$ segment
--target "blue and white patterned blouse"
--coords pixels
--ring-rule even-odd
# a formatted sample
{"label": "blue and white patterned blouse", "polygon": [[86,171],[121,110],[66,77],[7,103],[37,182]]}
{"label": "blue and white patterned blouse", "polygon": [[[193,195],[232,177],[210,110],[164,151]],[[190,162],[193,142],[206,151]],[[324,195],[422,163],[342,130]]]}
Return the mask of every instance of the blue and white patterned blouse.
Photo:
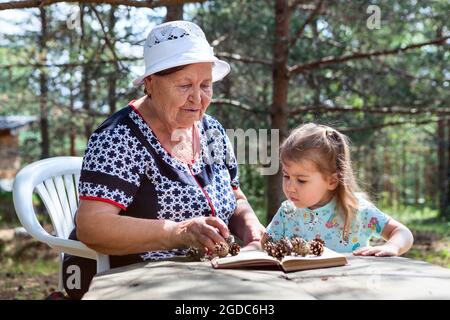
{"label": "blue and white patterned blouse", "polygon": [[[110,117],[97,128],[90,138],[85,154],[78,188],[80,199],[104,201],[115,205],[121,209],[120,215],[150,219],[167,219],[178,222],[189,218],[214,215],[220,218],[227,224],[236,207],[236,200],[233,190],[239,187],[237,164],[229,139],[220,123],[209,115],[205,115],[196,125],[199,133],[201,146],[200,156],[191,164],[185,163],[170,155],[162,146],[151,129],[133,105],[133,100],[129,105]],[[186,250],[144,252],[132,258],[127,257],[128,261],[166,258],[185,254]],[[70,237],[76,237],[75,230]]]}
{"label": "blue and white patterned blouse", "polygon": [[285,236],[290,237],[296,235],[310,241],[318,236],[325,241],[325,246],[338,252],[351,252],[360,247],[368,246],[372,237],[380,238],[384,227],[390,218],[371,203],[358,195],[359,207],[347,239],[343,239],[343,233],[344,219],[337,211],[335,198],[324,206],[313,210],[306,208],[296,208],[292,202],[288,200],[284,202],[272,220],[267,228],[267,232],[276,240],[278,240]]}

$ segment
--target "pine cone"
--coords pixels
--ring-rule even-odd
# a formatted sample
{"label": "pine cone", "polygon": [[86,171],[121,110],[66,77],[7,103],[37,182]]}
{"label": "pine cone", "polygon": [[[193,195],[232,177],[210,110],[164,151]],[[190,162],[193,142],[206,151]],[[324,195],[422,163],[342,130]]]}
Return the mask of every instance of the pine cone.
{"label": "pine cone", "polygon": [[235,244],[235,239],[233,235],[230,234],[228,238],[225,239],[228,245],[231,246],[234,242]]}
{"label": "pine cone", "polygon": [[324,246],[325,244],[324,240],[322,240],[318,234],[317,236],[316,234],[316,238],[314,240],[319,242],[323,244]]}
{"label": "pine cone", "polygon": [[293,248],[293,253],[300,256],[305,256],[309,254],[310,250],[309,244],[302,238],[296,236],[291,239],[291,241]]}
{"label": "pine cone", "polygon": [[265,232],[262,237],[261,241],[260,241],[263,248],[264,248],[265,244],[269,242],[274,242],[272,237],[271,237],[269,233]]}
{"label": "pine cone", "polygon": [[276,243],[272,241],[268,241],[263,244],[263,248],[267,253],[270,256],[275,257],[276,255],[277,248],[276,247]]}
{"label": "pine cone", "polygon": [[194,247],[189,247],[188,252],[187,250],[186,256],[194,260],[195,261],[201,261],[205,256],[205,252],[202,250],[198,248]]}
{"label": "pine cone", "polygon": [[319,238],[317,238],[309,242],[310,249],[310,253],[317,256],[321,256],[323,254],[324,250],[324,241]]}
{"label": "pine cone", "polygon": [[229,252],[229,247],[227,243],[222,242],[215,244],[213,254],[216,255],[221,258],[227,256]]}
{"label": "pine cone", "polygon": [[275,246],[275,253],[274,257],[279,260],[282,260],[285,255],[286,257],[287,251],[285,249],[284,244],[280,243],[282,242],[277,242]]}
{"label": "pine cone", "polygon": [[233,256],[237,255],[240,251],[240,247],[237,243],[233,242],[230,246],[229,251],[229,253]]}
{"label": "pine cone", "polygon": [[280,245],[280,248],[286,257],[286,255],[291,255],[293,248],[293,246],[289,238],[285,237],[284,237],[279,240]]}

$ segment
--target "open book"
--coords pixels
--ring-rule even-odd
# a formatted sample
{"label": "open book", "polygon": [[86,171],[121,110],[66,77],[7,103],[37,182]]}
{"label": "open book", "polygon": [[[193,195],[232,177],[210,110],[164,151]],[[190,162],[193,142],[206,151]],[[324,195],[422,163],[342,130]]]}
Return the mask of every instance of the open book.
{"label": "open book", "polygon": [[277,266],[285,272],[329,267],[342,266],[347,264],[347,260],[345,256],[330,249],[324,247],[324,253],[320,256],[308,255],[304,257],[300,256],[286,256],[280,261],[270,256],[266,252],[259,250],[255,250],[241,251],[238,255],[234,256],[213,259],[211,262],[213,267],[218,269],[235,268],[257,267],[272,266]]}

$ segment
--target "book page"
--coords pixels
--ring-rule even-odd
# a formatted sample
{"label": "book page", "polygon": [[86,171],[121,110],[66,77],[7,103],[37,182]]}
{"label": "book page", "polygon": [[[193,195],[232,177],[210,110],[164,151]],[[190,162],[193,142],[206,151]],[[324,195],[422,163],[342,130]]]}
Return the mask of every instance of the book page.
{"label": "book page", "polygon": [[339,266],[347,264],[345,256],[332,250],[325,248],[324,253],[320,256],[309,255],[305,257],[299,256],[285,256],[281,262],[275,258],[268,255],[265,251],[257,250],[245,250],[240,252],[237,256],[233,256],[222,258],[216,258],[211,261],[212,266],[215,268],[228,268],[266,266],[278,266],[282,265],[284,271],[291,271],[324,267]]}
{"label": "book page", "polygon": [[214,268],[218,267],[237,266],[260,265],[275,265],[280,264],[278,260],[274,258],[269,256],[266,252],[259,250],[243,250],[238,255],[234,256],[226,257],[222,258],[218,258],[211,261]]}
{"label": "book page", "polygon": [[323,254],[320,256],[310,255],[304,256],[306,257],[299,256],[295,256],[289,255],[291,256],[285,256],[282,261],[284,263],[285,261],[296,260],[303,261],[301,260],[308,261],[326,260],[329,259],[339,258],[346,257],[341,254],[325,247],[324,250]]}
{"label": "book page", "polygon": [[342,254],[336,252],[327,248],[324,248],[324,253],[320,256],[309,255],[305,257],[295,256],[288,256],[283,259],[281,264],[285,272],[304,270],[310,269],[341,266],[348,264],[346,257]]}

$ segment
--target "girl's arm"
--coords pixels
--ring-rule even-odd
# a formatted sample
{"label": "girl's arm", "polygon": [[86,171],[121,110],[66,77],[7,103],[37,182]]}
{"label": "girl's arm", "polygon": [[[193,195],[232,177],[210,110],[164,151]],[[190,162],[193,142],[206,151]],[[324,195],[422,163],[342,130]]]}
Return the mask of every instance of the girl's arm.
{"label": "girl's arm", "polygon": [[413,243],[413,236],[410,230],[405,226],[399,222],[391,218],[387,223],[384,228],[381,234],[382,236],[387,242],[382,245],[378,246],[369,247],[365,247],[354,251],[354,255],[371,256],[369,255],[380,256],[399,256],[407,252],[411,247]]}

